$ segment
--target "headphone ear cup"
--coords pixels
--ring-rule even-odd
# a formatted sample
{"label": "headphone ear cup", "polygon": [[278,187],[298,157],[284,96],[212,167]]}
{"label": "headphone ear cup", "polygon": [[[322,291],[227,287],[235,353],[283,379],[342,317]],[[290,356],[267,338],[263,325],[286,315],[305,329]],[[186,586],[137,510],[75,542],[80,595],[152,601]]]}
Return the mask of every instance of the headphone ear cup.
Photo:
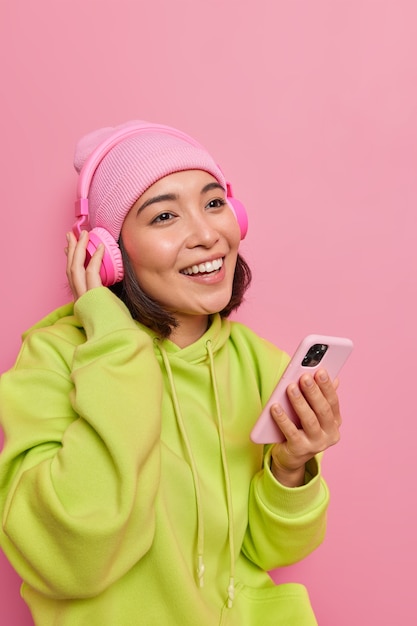
{"label": "headphone ear cup", "polygon": [[100,276],[104,286],[110,286],[117,282],[121,281],[124,275],[124,271],[121,251],[117,243],[110,233],[106,229],[99,227],[94,227],[89,233],[89,241],[87,247],[86,265],[100,244],[104,244],[105,249],[103,259],[100,270]]}
{"label": "headphone ear cup", "polygon": [[238,222],[240,228],[241,236],[241,241],[245,238],[248,228],[248,218],[246,210],[243,204],[233,196],[228,196],[227,200],[233,211]]}

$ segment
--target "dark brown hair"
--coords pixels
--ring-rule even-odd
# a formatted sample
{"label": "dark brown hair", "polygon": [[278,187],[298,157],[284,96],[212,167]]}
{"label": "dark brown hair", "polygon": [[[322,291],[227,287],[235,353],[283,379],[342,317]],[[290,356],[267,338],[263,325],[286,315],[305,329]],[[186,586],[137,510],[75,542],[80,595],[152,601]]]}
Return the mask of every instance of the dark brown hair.
{"label": "dark brown hair", "polygon": [[[133,318],[153,330],[162,338],[168,338],[178,323],[174,316],[144,292],[138,282],[128,256],[120,238],[119,243],[122,255],[124,268],[124,279],[109,288],[125,303]],[[243,258],[238,253],[233,283],[231,299],[227,305],[219,314],[223,317],[227,317],[242,304],[244,295],[250,284],[252,277],[250,268]]]}

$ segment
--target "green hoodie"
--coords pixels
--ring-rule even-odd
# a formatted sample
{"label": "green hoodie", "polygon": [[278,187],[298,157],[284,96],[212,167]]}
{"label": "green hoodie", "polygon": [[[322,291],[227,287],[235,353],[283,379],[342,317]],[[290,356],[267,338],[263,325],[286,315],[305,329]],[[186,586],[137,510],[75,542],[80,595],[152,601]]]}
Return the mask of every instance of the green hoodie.
{"label": "green hoodie", "polygon": [[302,559],[319,545],[324,535],[328,493],[315,459],[308,464],[305,486],[293,489],[280,485],[270,473],[270,451],[250,442],[249,432],[287,363],[289,357],[241,324],[214,316],[206,335],[183,350],[168,340],[159,341],[151,331],[133,320],[122,302],[104,287],[89,291],[76,302],[55,311],[26,333],[16,365],[0,379],[0,417],[6,440],[0,459],[0,505],[3,529],[0,545],[23,581],[22,594],[38,626],[245,626],[316,625],[305,588],[298,584],[274,585],[266,571]]}

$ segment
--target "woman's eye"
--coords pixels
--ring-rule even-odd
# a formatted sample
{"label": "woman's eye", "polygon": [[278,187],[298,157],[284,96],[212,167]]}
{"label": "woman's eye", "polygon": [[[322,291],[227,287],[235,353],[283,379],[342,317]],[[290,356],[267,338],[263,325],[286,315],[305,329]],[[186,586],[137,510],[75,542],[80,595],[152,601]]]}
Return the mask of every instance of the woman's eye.
{"label": "woman's eye", "polygon": [[159,214],[153,221],[153,223],[158,223],[168,221],[173,218],[173,215],[172,214],[168,212],[166,212]]}
{"label": "woman's eye", "polygon": [[223,206],[227,203],[226,202],[223,198],[217,198],[213,200],[212,200],[206,205],[208,209],[209,208],[218,208]]}

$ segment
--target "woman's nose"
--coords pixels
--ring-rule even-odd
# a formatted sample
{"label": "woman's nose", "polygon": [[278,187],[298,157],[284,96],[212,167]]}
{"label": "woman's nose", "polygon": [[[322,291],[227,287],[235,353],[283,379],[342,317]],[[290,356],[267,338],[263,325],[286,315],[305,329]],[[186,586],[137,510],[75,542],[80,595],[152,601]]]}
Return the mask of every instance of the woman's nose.
{"label": "woman's nose", "polygon": [[213,246],[218,241],[220,237],[218,230],[213,222],[213,216],[201,215],[192,219],[189,225],[188,246],[191,247],[203,246],[208,248]]}

